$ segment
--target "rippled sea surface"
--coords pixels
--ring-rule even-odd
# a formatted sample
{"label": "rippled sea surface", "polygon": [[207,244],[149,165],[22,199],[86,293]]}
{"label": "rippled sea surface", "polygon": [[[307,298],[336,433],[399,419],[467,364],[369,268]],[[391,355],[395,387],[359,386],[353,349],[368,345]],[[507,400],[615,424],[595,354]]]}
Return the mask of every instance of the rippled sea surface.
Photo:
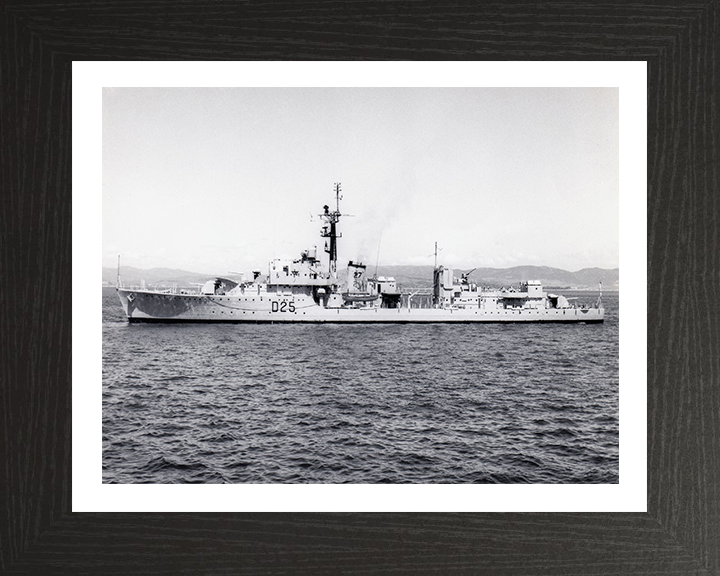
{"label": "rippled sea surface", "polygon": [[[618,294],[605,295],[605,324],[321,325],[128,324],[114,290],[103,287],[103,482],[115,483],[618,483]],[[595,296],[588,294],[579,301],[593,302]]]}

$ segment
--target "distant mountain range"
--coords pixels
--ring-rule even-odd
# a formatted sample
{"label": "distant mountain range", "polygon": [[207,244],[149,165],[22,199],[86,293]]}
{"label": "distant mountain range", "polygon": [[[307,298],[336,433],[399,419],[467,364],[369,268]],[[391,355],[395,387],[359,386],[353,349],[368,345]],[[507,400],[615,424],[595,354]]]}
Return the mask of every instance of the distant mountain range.
{"label": "distant mountain range", "polygon": [[[468,277],[471,283],[493,287],[507,286],[530,280],[539,280],[547,288],[581,289],[597,290],[599,281],[603,283],[603,290],[619,290],[619,269],[587,268],[574,272],[543,266],[519,266],[510,268],[475,268]],[[181,270],[164,268],[141,269],[124,266],[120,269],[122,282],[129,285],[139,285],[142,279],[148,285],[178,286],[182,288],[193,287],[217,276],[218,274],[203,274]],[[377,271],[378,276],[393,276],[403,289],[415,289],[432,288],[433,266],[380,266]],[[113,268],[103,268],[103,286],[115,286],[117,270]],[[457,277],[471,269],[458,270],[454,271]],[[368,274],[374,273],[374,269],[368,268]],[[227,276],[233,278],[231,274],[219,274],[219,276]]]}

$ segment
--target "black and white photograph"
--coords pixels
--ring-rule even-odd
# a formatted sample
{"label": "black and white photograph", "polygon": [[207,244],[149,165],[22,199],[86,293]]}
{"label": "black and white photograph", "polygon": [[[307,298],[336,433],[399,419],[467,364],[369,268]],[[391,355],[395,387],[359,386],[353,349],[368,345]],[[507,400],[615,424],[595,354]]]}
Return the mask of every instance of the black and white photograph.
{"label": "black and white photograph", "polygon": [[619,89],[602,88],[105,88],[102,94],[102,482],[108,484],[613,484],[619,483]]}

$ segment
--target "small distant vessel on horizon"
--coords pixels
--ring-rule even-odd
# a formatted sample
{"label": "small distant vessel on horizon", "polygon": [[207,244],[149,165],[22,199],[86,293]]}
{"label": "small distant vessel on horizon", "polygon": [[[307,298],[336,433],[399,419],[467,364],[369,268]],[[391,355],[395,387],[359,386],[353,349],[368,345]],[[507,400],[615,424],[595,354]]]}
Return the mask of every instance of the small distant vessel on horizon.
{"label": "small distant vessel on horizon", "polygon": [[129,322],[207,322],[240,323],[278,322],[383,323],[553,322],[558,323],[602,323],[604,318],[601,296],[593,307],[575,307],[563,296],[544,292],[540,281],[525,281],[516,288],[485,289],[469,281],[469,272],[455,278],[454,270],[435,264],[433,275],[432,306],[427,308],[412,308],[409,303],[413,294],[407,294],[407,306],[401,306],[403,293],[393,277],[367,277],[367,267],[362,262],[349,261],[347,268],[347,280],[339,279],[337,268],[337,225],[342,215],[340,211],[341,187],[336,183],[334,188],[336,203],[335,211],[326,204],[319,216],[323,222],[321,237],[326,239],[325,252],[329,255],[327,268],[321,263],[316,246],[302,251],[299,258],[294,260],[275,259],[269,263],[267,276],[263,279],[260,270],[254,270],[252,280],[238,282],[220,277],[209,280],[195,293],[173,289],[155,290],[145,287],[125,287],[120,283],[118,270],[117,293]]}

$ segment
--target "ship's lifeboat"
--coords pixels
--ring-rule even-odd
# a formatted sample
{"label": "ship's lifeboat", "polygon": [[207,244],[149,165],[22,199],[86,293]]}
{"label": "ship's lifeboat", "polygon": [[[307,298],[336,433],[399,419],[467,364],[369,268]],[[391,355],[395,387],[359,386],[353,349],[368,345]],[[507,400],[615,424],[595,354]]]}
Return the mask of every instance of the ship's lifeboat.
{"label": "ship's lifeboat", "polygon": [[375,300],[378,298],[378,294],[349,293],[342,293],[342,297],[345,302],[370,302]]}

